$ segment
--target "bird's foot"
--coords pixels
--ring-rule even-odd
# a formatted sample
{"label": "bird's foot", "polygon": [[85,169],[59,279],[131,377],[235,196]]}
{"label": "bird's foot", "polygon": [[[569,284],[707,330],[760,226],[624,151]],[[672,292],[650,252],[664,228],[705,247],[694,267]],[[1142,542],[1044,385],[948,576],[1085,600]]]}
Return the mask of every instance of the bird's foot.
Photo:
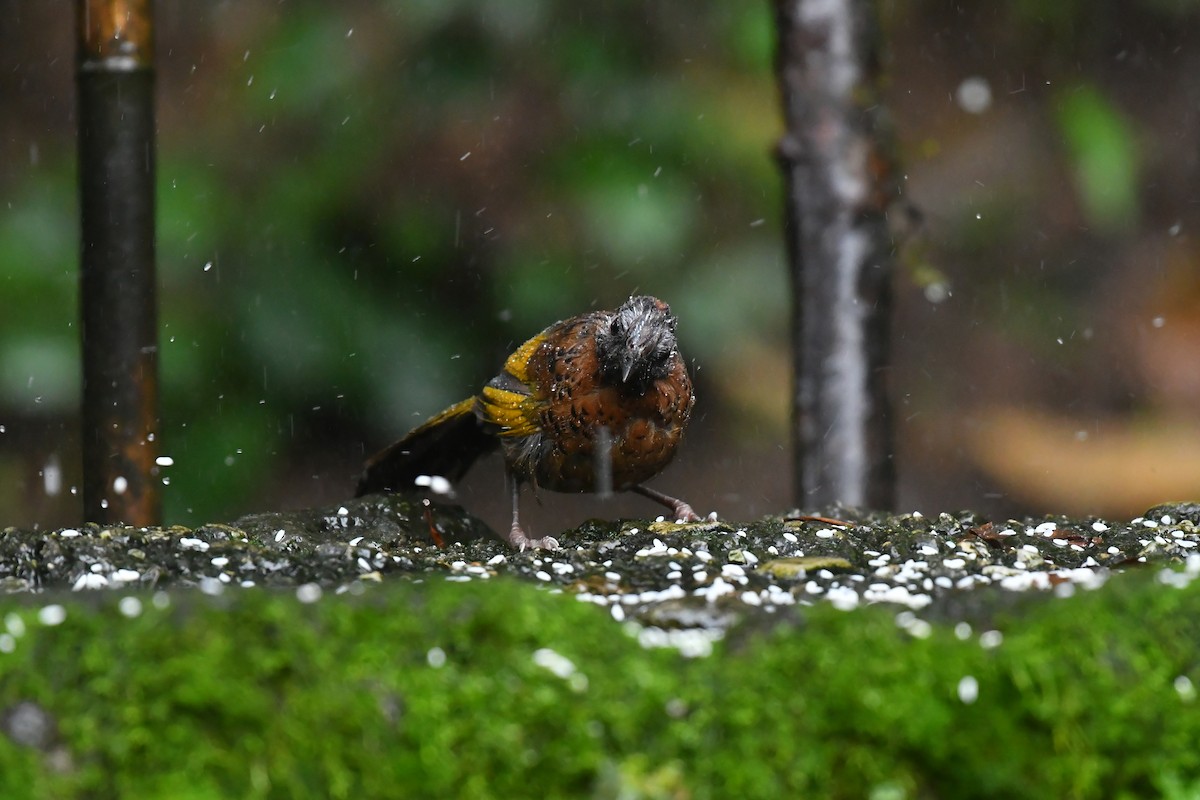
{"label": "bird's foot", "polygon": [[674,519],[686,522],[700,522],[704,519],[696,513],[689,504],[681,500],[676,500],[671,505],[674,516]]}
{"label": "bird's foot", "polygon": [[673,519],[685,522],[699,522],[703,519],[695,512],[689,504],[682,500],[675,498],[653,489],[640,485],[633,485],[631,490],[667,507],[672,510]]}
{"label": "bird's foot", "polygon": [[509,543],[520,551],[531,549],[558,550],[560,546],[556,538],[548,536],[534,539],[527,536],[523,529],[518,525],[513,525],[507,537]]}

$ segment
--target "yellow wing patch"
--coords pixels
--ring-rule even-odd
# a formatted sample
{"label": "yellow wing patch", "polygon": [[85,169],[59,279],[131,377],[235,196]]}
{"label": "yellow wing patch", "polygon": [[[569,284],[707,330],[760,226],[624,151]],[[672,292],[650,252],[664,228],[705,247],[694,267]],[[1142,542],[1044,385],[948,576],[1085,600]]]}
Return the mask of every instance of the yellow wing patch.
{"label": "yellow wing patch", "polygon": [[479,397],[480,406],[484,420],[499,427],[499,436],[527,436],[537,433],[537,401],[528,395],[485,385]]}
{"label": "yellow wing patch", "polygon": [[483,420],[500,428],[497,434],[503,437],[532,435],[538,432],[539,399],[535,397],[531,382],[529,364],[538,348],[545,340],[545,331],[525,342],[506,360],[502,373],[516,379],[528,391],[513,391],[521,387],[506,388],[502,386],[486,385],[479,396],[479,409]]}
{"label": "yellow wing patch", "polygon": [[535,351],[546,339],[546,333],[542,332],[522,344],[506,361],[503,369],[515,377],[524,384],[530,385],[529,372],[528,368]]}

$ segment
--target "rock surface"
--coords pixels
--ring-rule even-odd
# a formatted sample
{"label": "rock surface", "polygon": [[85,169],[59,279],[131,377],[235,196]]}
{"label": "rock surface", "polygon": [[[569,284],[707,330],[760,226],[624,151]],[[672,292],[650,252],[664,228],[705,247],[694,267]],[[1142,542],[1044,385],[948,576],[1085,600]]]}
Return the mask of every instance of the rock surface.
{"label": "rock surface", "polygon": [[190,529],[85,528],[0,534],[0,797],[145,797],[551,797],[1192,797],[1200,787],[1193,745],[1199,739],[1200,571],[1197,506],[1159,507],[1130,522],[1055,519],[987,523],[969,514],[895,517],[832,511],[832,518],[770,517],[751,523],[592,522],[561,536],[561,551],[516,553],[455,507],[398,497],[369,497],[335,508],[255,517]]}
{"label": "rock surface", "polygon": [[315,585],[336,591],[389,576],[466,581],[512,576],[576,595],[581,600],[607,607],[617,620],[633,618],[652,628],[720,631],[739,620],[826,601],[841,609],[882,602],[935,616],[958,616],[1007,601],[995,594],[1056,589],[1059,594],[1102,585],[1112,572],[1161,564],[1185,564],[1184,576],[1200,572],[1200,504],[1163,505],[1127,522],[1054,518],[991,522],[967,512],[937,516],[866,514],[838,508],[823,516],[779,515],[740,525],[718,520],[687,524],[664,521],[591,521],[558,537],[564,546],[556,551],[514,551],[458,506],[405,495],[373,495],[330,508],[249,515],[230,524],[158,529],[92,525],[47,532],[8,529],[0,533],[0,589],[6,592],[195,586],[210,594],[241,587]]}

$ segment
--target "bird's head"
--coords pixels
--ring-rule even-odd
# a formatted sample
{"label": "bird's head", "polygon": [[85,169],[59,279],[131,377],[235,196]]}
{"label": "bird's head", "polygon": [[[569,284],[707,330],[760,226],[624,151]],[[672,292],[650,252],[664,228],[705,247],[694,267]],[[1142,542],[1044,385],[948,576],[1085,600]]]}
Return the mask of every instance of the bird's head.
{"label": "bird's head", "polygon": [[664,378],[670,373],[672,359],[677,355],[676,320],[665,302],[650,296],[634,296],[617,309],[598,333],[596,339],[601,371],[607,379],[643,391],[652,381]]}

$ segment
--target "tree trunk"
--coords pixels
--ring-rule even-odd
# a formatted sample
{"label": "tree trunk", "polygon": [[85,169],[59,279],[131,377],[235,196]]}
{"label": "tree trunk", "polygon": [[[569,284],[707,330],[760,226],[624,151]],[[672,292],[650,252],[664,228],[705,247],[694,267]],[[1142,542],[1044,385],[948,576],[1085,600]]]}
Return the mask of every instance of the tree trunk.
{"label": "tree trunk", "polygon": [[796,503],[805,506],[849,505],[891,509],[895,501],[894,459],[890,407],[886,388],[893,251],[886,215],[895,190],[889,157],[880,143],[880,111],[876,88],[879,65],[874,4],[868,0],[775,0],[779,45],[777,66],[787,127],[778,149],[786,187],[785,224],[793,290],[793,437]]}

